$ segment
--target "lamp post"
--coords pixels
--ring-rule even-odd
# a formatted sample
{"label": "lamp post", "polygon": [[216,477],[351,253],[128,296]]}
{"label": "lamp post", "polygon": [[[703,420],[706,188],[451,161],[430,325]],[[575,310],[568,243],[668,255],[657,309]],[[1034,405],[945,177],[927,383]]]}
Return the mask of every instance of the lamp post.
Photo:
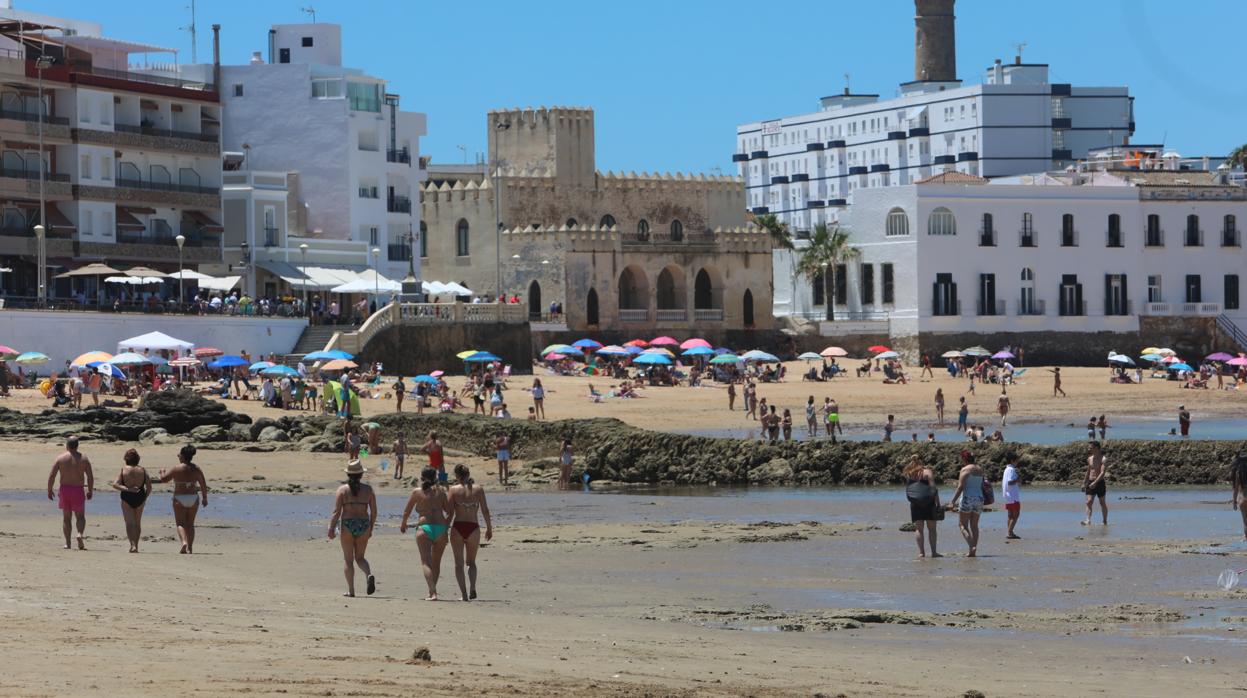
{"label": "lamp post", "polygon": [[38,224],[34,227],[34,231],[37,241],[37,266],[38,302],[40,307],[46,306],[46,251],[45,228],[42,224]]}
{"label": "lamp post", "polygon": [[302,276],[301,281],[303,302],[304,306],[304,312],[310,316],[310,307],[308,303],[307,281],[306,272],[306,261],[307,252],[309,247],[307,243],[301,243],[299,246],[302,262],[301,274]]}
{"label": "lamp post", "polygon": [[183,248],[187,238],[184,235],[180,234],[174,238],[178,248],[179,267],[178,282],[178,300],[180,313],[185,310],[184,299],[184,278],[183,255]]}
{"label": "lamp post", "polygon": [[[496,290],[495,299],[500,298],[502,294],[501,265],[501,231],[502,225],[500,220],[499,163],[497,157],[497,132],[494,136],[493,159],[492,166],[493,170],[494,188],[493,194],[495,218],[496,250]],[[500,132],[510,128],[511,124],[500,120],[495,125],[495,131]]]}
{"label": "lamp post", "polygon": [[371,251],[373,257],[374,275],[374,305],[379,304],[379,257],[380,251],[379,247],[374,247]]}
{"label": "lamp post", "polygon": [[241,266],[243,271],[243,277],[242,281],[244,296],[248,293],[250,282],[250,245],[246,240],[240,243]]}

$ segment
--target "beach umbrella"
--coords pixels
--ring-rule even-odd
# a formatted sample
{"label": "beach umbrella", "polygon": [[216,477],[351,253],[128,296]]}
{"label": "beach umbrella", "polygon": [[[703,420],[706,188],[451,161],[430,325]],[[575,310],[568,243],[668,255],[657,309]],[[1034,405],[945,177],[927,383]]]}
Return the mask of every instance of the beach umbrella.
{"label": "beach umbrella", "polygon": [[14,360],[18,365],[36,365],[45,363],[50,360],[47,355],[37,352],[27,352],[17,356]]}
{"label": "beach umbrella", "polygon": [[298,371],[291,367],[284,365],[274,365],[260,371],[260,374],[266,376],[288,376],[295,377],[299,375]]}
{"label": "beach umbrella", "polygon": [[10,347],[6,345],[0,345],[0,355],[7,359],[20,354],[17,350]]}
{"label": "beach umbrella", "polygon": [[900,355],[897,352],[889,350],[880,353],[875,356],[874,359],[887,359],[896,358]]}
{"label": "beach umbrella", "polygon": [[479,362],[490,362],[501,361],[500,357],[488,352],[483,351],[479,351],[463,359],[466,362],[478,363]]}
{"label": "beach umbrella", "polygon": [[1168,364],[1181,363],[1181,359],[1176,356],[1172,355],[1168,355],[1161,359],[1161,362]]}
{"label": "beach umbrella", "polygon": [[413,382],[418,382],[437,385],[438,381],[437,379],[431,375],[417,375],[413,380]]}
{"label": "beach umbrella", "polygon": [[1141,350],[1141,354],[1159,354],[1163,351],[1161,348],[1153,347],[1149,347]]}
{"label": "beach umbrella", "polygon": [[963,355],[976,357],[981,356],[990,356],[991,352],[980,346],[975,346],[962,350]]}
{"label": "beach umbrella", "polygon": [[225,352],[215,347],[201,347],[193,351],[193,355],[201,359],[222,356]]}
{"label": "beach umbrella", "polygon": [[1139,358],[1146,361],[1153,362],[1160,361],[1164,358],[1160,355],[1155,353],[1145,353],[1147,354],[1142,354]]}
{"label": "beach umbrella", "polygon": [[663,354],[641,354],[634,359],[633,363],[640,365],[670,365],[672,362],[670,358]]}
{"label": "beach umbrella", "polygon": [[613,345],[609,345],[598,349],[596,353],[601,356],[622,356],[629,355],[628,350],[622,347]]}
{"label": "beach umbrella", "polygon": [[882,345],[874,345],[867,348],[867,351],[871,353],[878,353],[883,352],[890,351],[889,347]]}
{"label": "beach umbrella", "polygon": [[962,352],[955,350],[945,351],[941,356],[943,358],[960,358],[963,356]]}
{"label": "beach umbrella", "polygon": [[1135,363],[1129,356],[1121,354],[1115,354],[1108,357],[1108,361],[1111,363],[1115,363],[1133,366]]}
{"label": "beach umbrella", "polygon": [[[1240,356],[1231,359],[1227,363],[1228,365],[1235,366],[1247,366],[1247,357]],[[19,359],[20,362],[20,356]]]}
{"label": "beach umbrella", "polygon": [[470,356],[475,354],[482,353],[478,350],[474,349],[469,349],[456,354],[456,357],[461,360],[466,360]]}
{"label": "beach umbrella", "polygon": [[679,346],[679,342],[673,338],[668,336],[660,336],[650,341],[650,345],[656,346],[658,345]]}
{"label": "beach umbrella", "polygon": [[353,354],[340,350],[326,350],[317,351],[304,355],[303,359],[312,361],[331,360],[351,360],[355,358]]}
{"label": "beach umbrella", "polygon": [[1188,364],[1179,362],[1170,364],[1166,367],[1168,370],[1179,371],[1193,371],[1194,369]]}
{"label": "beach umbrella", "polygon": [[681,354],[683,356],[702,356],[713,355],[714,353],[712,348],[700,346],[696,346],[685,349]]}
{"label": "beach umbrella", "polygon": [[669,357],[674,357],[674,353],[667,349],[660,347],[656,346],[642,351],[642,354],[661,354],[665,355]]}
{"label": "beach umbrella", "polygon": [[113,357],[112,353],[96,350],[81,354],[70,363],[74,366],[86,366],[93,362],[103,362],[111,360]]}
{"label": "beach umbrella", "polygon": [[714,355],[733,354],[731,349],[724,347],[719,347],[714,349]]}
{"label": "beach umbrella", "polygon": [[573,346],[565,344],[551,344],[546,347],[539,353],[542,355],[553,353],[564,353],[562,354],[574,353],[578,354],[582,353],[579,349]]}
{"label": "beach umbrella", "polygon": [[991,358],[996,359],[1011,359],[1016,358],[1014,354],[1008,351],[1002,350],[993,354]]}
{"label": "beach umbrella", "polygon": [[210,368],[232,368],[242,366],[248,366],[249,362],[240,356],[234,355],[225,355],[208,365]]}
{"label": "beach umbrella", "polygon": [[260,361],[252,364],[248,367],[249,372],[256,373],[275,366],[274,362],[264,361]]}
{"label": "beach umbrella", "polygon": [[630,355],[636,355],[640,354],[645,350],[642,347],[634,345],[625,345],[625,351]]}
{"label": "beach umbrella", "polygon": [[545,355],[544,359],[548,361],[558,361],[566,359],[567,355],[555,352],[550,353]]}
{"label": "beach umbrella", "polygon": [[771,363],[778,363],[779,361],[778,357],[763,351],[757,350],[752,350],[742,355],[741,358],[745,361],[749,361]]}
{"label": "beach umbrella", "polygon": [[1205,360],[1216,361],[1228,361],[1234,358],[1233,356],[1227,353],[1223,352],[1217,352],[1207,356]]}
{"label": "beach umbrella", "polygon": [[711,348],[712,346],[708,341],[702,338],[691,338],[686,340],[679,345],[681,349],[688,349],[700,347],[703,348]]}
{"label": "beach umbrella", "polygon": [[738,356],[728,353],[730,354],[723,354],[716,356],[709,362],[712,364],[738,364],[742,363],[742,359]]}
{"label": "beach umbrella", "polygon": [[444,375],[444,371],[442,370],[435,370],[430,373],[429,376],[436,378]]}
{"label": "beach umbrella", "polygon": [[87,367],[96,368],[101,373],[118,379],[125,380],[127,376],[120,369],[108,362],[104,361],[95,361],[87,364]]}
{"label": "beach umbrella", "polygon": [[1162,348],[1154,352],[1163,356],[1174,356],[1178,353],[1172,349],[1166,348]]}
{"label": "beach umbrella", "polygon": [[176,358],[169,362],[169,366],[182,368],[187,367],[193,367],[203,364],[199,359],[192,356],[185,356],[183,357]]}
{"label": "beach umbrella", "polygon": [[843,348],[836,346],[830,346],[821,351],[820,355],[824,357],[844,357],[848,355],[848,352]]}
{"label": "beach umbrella", "polygon": [[115,365],[127,366],[134,365],[150,364],[154,363],[149,357],[133,352],[128,352],[115,355],[110,362]]}
{"label": "beach umbrella", "polygon": [[330,371],[345,370],[354,368],[358,368],[358,364],[349,359],[334,359],[327,362],[321,366],[321,370]]}
{"label": "beach umbrella", "polygon": [[573,343],[572,346],[583,349],[597,349],[602,348],[603,344],[595,340],[587,338],[583,338]]}
{"label": "beach umbrella", "polygon": [[622,346],[629,347],[633,346],[645,348],[649,346],[649,343],[642,339],[635,339],[627,342]]}
{"label": "beach umbrella", "polygon": [[811,352],[805,352],[796,357],[799,359],[809,361],[821,360],[823,356],[817,353]]}

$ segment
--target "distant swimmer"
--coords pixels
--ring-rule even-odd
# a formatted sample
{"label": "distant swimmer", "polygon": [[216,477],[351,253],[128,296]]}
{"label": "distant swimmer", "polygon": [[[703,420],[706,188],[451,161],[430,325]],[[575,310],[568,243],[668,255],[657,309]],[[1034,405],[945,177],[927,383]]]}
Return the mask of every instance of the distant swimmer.
{"label": "distant swimmer", "polygon": [[77,548],[85,551],[84,534],[86,522],[85,515],[85,503],[93,497],[94,478],[90,460],[79,451],[79,439],[75,435],[67,439],[64,453],[58,456],[53,465],[47,483],[47,494],[49,501],[54,499],[53,489],[59,474],[60,484],[55,497],[63,514],[64,549],[71,549],[71,534],[75,517],[77,526]]}

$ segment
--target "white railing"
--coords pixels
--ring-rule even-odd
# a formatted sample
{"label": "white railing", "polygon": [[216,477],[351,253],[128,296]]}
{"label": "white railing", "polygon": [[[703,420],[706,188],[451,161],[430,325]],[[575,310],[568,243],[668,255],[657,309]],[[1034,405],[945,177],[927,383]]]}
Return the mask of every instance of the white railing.
{"label": "white railing", "polygon": [[694,320],[697,322],[723,322],[723,309],[694,309]]}
{"label": "white railing", "polygon": [[521,324],[527,321],[526,306],[518,304],[486,304],[456,303],[403,303],[399,308],[399,319],[402,324],[490,324],[496,323]]}
{"label": "white railing", "polygon": [[687,321],[687,310],[683,309],[658,309],[656,312],[656,318],[657,322],[683,322]]}
{"label": "white railing", "polygon": [[1148,316],[1167,316],[1172,314],[1172,307],[1170,303],[1156,302],[1150,302],[1144,304],[1143,310],[1142,314]]}
{"label": "white railing", "polygon": [[391,303],[379,309],[368,318],[358,330],[350,332],[336,332],[327,345],[325,349],[337,349],[354,354],[360,353],[370,340],[377,335],[380,331],[393,325],[397,322],[399,315],[397,303]]}
{"label": "white railing", "polygon": [[648,322],[649,316],[647,309],[619,309],[619,318],[621,322],[638,323]]}
{"label": "white railing", "polygon": [[1201,302],[1195,303],[1145,303],[1142,314],[1148,316],[1172,316],[1195,317],[1214,317],[1220,315],[1222,311],[1221,303]]}

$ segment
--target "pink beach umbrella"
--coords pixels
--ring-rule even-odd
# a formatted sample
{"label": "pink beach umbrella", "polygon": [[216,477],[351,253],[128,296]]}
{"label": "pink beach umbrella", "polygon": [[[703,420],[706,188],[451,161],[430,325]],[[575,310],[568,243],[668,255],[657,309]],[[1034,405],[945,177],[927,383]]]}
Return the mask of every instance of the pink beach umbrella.
{"label": "pink beach umbrella", "polygon": [[440,377],[444,375],[444,371],[440,370],[434,370],[436,371],[432,371],[429,375],[432,377]]}
{"label": "pink beach umbrella", "polygon": [[660,336],[650,341],[651,346],[667,345],[668,346],[679,346],[679,342],[673,338],[668,336]]}
{"label": "pink beach umbrella", "polygon": [[1171,364],[1177,363],[1181,363],[1183,361],[1175,355],[1170,355],[1165,357],[1161,361],[1162,363]]}
{"label": "pink beach umbrella", "polygon": [[707,340],[700,338],[691,338],[686,340],[679,345],[681,349],[688,349],[700,347],[707,348],[713,348],[711,344]]}
{"label": "pink beach umbrella", "polygon": [[567,359],[566,355],[560,353],[552,352],[543,357],[548,361],[557,361]]}
{"label": "pink beach umbrella", "polygon": [[1228,361],[1227,360],[1227,364],[1233,366],[1247,366],[1247,357],[1239,356],[1240,357],[1233,358]]}
{"label": "pink beach umbrella", "polygon": [[21,352],[6,345],[0,345],[0,355],[2,355],[6,358],[19,355]]}

